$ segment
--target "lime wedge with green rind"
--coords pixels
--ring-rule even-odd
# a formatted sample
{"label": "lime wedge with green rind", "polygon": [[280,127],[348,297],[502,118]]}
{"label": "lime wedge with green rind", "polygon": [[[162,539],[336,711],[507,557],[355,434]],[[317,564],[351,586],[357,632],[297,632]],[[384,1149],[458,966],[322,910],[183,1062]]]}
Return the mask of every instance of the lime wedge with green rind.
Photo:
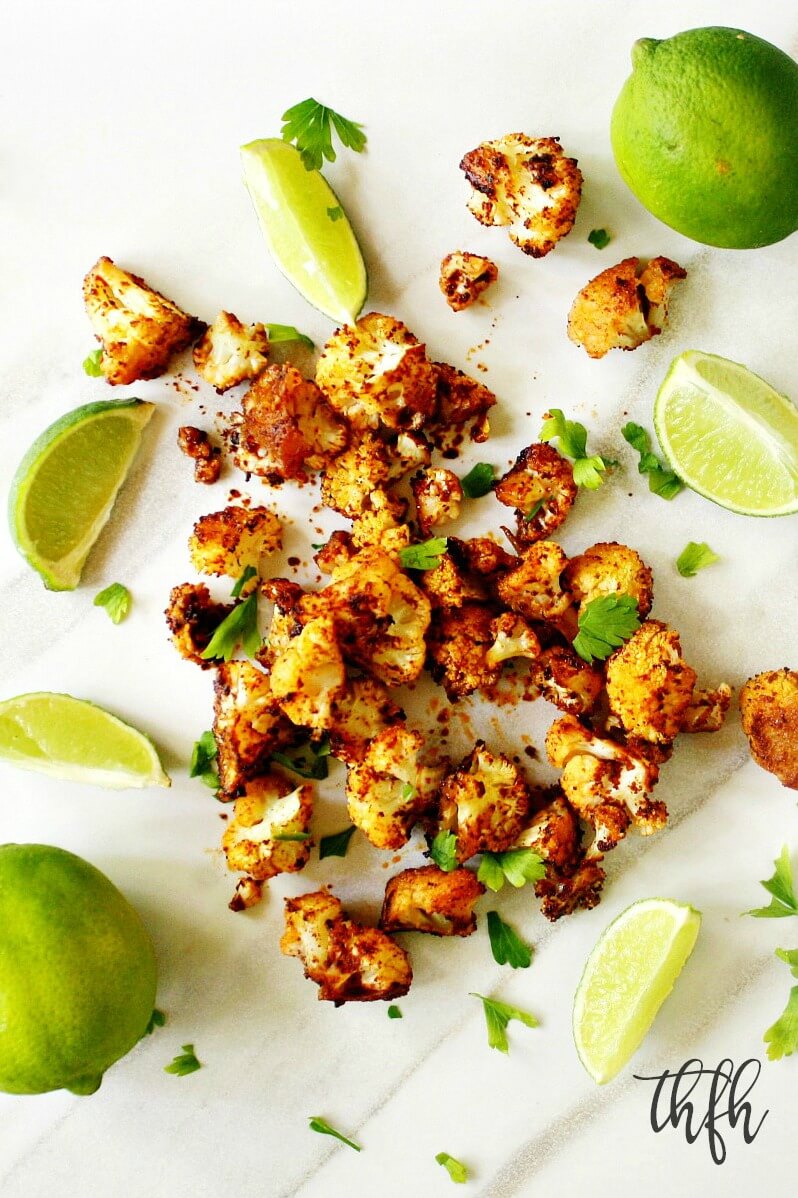
{"label": "lime wedge with green rind", "polygon": [[65,780],[86,783],[112,789],[139,788],[150,786],[169,787],[171,783],[161,764],[157,751],[147,736],[104,709],[90,702],[59,693],[36,692],[16,696],[0,703],[0,759],[18,767]]}
{"label": "lime wedge with green rind", "polygon": [[45,587],[52,590],[74,590],[89,552],[108,520],[118,492],[125,479],[139,447],[142,431],[154,412],[154,404],[137,399],[98,401],[72,410],[48,427],[31,445],[14,475],[9,500],[9,517],[12,536],[19,551],[43,579]]}
{"label": "lime wedge with green rind", "polygon": [[362,309],[367,293],[367,275],[362,255],[353,230],[335,193],[319,171],[305,169],[299,150],[278,138],[256,140],[241,147],[243,174],[267,245],[278,267],[309,303],[338,323],[352,323]]}

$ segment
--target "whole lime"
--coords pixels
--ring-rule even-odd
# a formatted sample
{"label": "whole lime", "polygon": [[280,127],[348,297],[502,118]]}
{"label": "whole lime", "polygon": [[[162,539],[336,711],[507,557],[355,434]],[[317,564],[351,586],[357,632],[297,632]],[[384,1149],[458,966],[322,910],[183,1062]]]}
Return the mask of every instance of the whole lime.
{"label": "whole lime", "polygon": [[701,243],[730,248],[751,248],[775,243],[798,229],[798,64],[777,47],[746,32],[724,26],[692,29],[665,40],[645,38],[635,42],[632,53],[633,70],[622,89],[612,113],[611,138],[617,165],[624,180],[644,206],[666,224]]}
{"label": "whole lime", "polygon": [[77,1094],[92,1094],[100,1085],[104,1071],[132,1048],[145,1032],[153,1010],[156,988],[156,963],[152,943],[139,915],[104,874],[79,857],[54,846],[8,844],[0,846],[0,1090],[17,1094],[30,1094],[65,1088]]}

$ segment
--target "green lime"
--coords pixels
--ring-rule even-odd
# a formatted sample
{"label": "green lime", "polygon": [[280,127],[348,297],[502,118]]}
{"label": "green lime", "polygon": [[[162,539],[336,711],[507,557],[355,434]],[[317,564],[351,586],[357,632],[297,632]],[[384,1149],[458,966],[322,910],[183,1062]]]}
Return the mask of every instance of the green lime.
{"label": "green lime", "polygon": [[691,29],[666,40],[644,38],[635,43],[632,53],[633,71],[621,90],[612,115],[611,138],[617,165],[624,180],[644,206],[667,225],[700,242],[730,248],[750,248],[778,242],[798,228],[798,64],[777,47],[744,31],[721,27]]}
{"label": "green lime", "polygon": [[4,844],[0,850],[0,1090],[16,1094],[32,1094],[65,1088],[77,1094],[91,1094],[99,1087],[105,1070],[133,1047],[146,1031],[154,1007],[157,975],[153,945],[140,917],[109,879],[88,862],[57,847],[34,844]]}
{"label": "green lime", "polygon": [[798,512],[798,408],[744,366],[718,356],[690,350],[674,359],[655,400],[654,423],[660,444],[671,467],[690,488],[723,507],[739,513],[756,516],[777,516]]}
{"label": "green lime", "polygon": [[638,1049],[693,950],[701,924],[701,914],[690,906],[666,899],[645,899],[632,904],[605,929],[589,957],[575,995],[573,1014],[573,1031],[578,1055],[588,1073],[599,1085],[608,1082],[623,1068]]}
{"label": "green lime", "polygon": [[153,785],[168,787],[171,783],[161,764],[154,746],[146,736],[99,706],[64,694],[40,692],[20,695],[0,703],[0,759],[19,767],[65,780],[82,782],[113,789],[140,788]]}
{"label": "green lime", "polygon": [[12,535],[18,550],[41,576],[47,589],[72,591],[79,583],[82,568],[90,550],[107,521],[118,492],[127,475],[140,443],[142,430],[153,414],[154,405],[137,399],[99,401],[73,409],[51,425],[32,443],[14,475],[9,500],[9,517]]}
{"label": "green lime", "polygon": [[279,138],[255,140],[241,148],[244,180],[251,196],[266,243],[280,270],[311,304],[338,323],[353,323],[363,306],[367,291],[367,276],[361,252],[351,226],[335,193],[319,171],[305,169],[299,150]]}

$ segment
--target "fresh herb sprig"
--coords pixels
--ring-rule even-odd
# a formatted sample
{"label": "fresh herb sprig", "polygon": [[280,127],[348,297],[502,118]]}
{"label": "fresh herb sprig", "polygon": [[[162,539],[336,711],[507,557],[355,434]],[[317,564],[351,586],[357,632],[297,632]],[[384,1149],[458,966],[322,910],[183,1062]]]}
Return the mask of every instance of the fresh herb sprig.
{"label": "fresh herb sprig", "polygon": [[488,1043],[490,1047],[507,1054],[509,1050],[509,1042],[507,1034],[507,1028],[510,1022],[514,1020],[519,1022],[530,1028],[539,1027],[539,1021],[534,1015],[512,1005],[471,992],[472,996],[482,1000],[488,1034]]}
{"label": "fresh herb sprig", "polygon": [[589,243],[599,250],[606,248],[610,243],[612,239],[605,228],[595,228],[590,231],[587,239]]}
{"label": "fresh herb sprig", "polygon": [[542,879],[546,874],[545,864],[540,856],[529,848],[520,848],[498,853],[484,851],[478,871],[478,880],[495,893],[502,889],[506,881],[515,888],[520,888],[528,883]]}
{"label": "fresh herb sprig", "polygon": [[268,323],[264,326],[267,328],[269,343],[273,344],[299,342],[312,351],[315,347],[314,343],[310,337],[305,334],[298,331],[294,326],[272,323]]}
{"label": "fresh herb sprig", "polygon": [[489,911],[487,915],[488,932],[492,953],[495,961],[500,965],[509,964],[513,969],[530,967],[532,959],[532,949],[524,943],[512,927],[503,921],[497,911]]}
{"label": "fresh herb sprig", "polygon": [[438,1152],[435,1157],[436,1162],[447,1170],[452,1181],[457,1184],[463,1184],[467,1182],[469,1178],[469,1172],[467,1166],[456,1158],[445,1152]]}
{"label": "fresh herb sprig", "polygon": [[772,896],[770,903],[767,907],[754,908],[744,913],[755,918],[780,918],[798,915],[798,898],[795,892],[789,849],[785,843],[778,858],[774,861],[775,871],[771,877],[759,883]]}
{"label": "fresh herb sprig", "polygon": [[228,662],[241,645],[248,656],[255,656],[261,645],[261,637],[257,625],[258,603],[258,593],[256,589],[244,600],[235,606],[217,627],[208,645],[201,655],[204,660],[221,659]]}
{"label": "fresh herb sprig", "polygon": [[103,349],[97,348],[88,354],[82,364],[85,374],[91,377],[102,377],[103,373],[101,363],[102,363]]}
{"label": "fresh herb sprig", "polygon": [[117,625],[123,621],[129,613],[132,603],[132,597],[130,592],[123,584],[115,582],[111,584],[96,595],[93,601],[94,606],[103,607],[114,624]]}
{"label": "fresh herb sprig", "polygon": [[720,560],[719,556],[705,543],[698,543],[690,541],[675,560],[678,573],[684,577],[693,577],[700,570]]}
{"label": "fresh herb sprig", "polygon": [[327,857],[345,857],[352,837],[356,830],[355,825],[351,826],[338,833],[322,837],[319,844],[319,858],[323,859]]}
{"label": "fresh herb sprig", "polygon": [[437,569],[440,564],[442,555],[447,551],[448,541],[446,537],[433,537],[425,542],[404,547],[399,550],[399,559],[402,566],[407,569],[426,570]]}
{"label": "fresh herb sprig", "polygon": [[640,425],[630,421],[622,429],[622,435],[627,442],[639,455],[638,472],[648,476],[649,490],[664,499],[671,500],[684,489],[684,483],[673,471],[663,465],[651,449],[649,433]]}
{"label": "fresh herb sprig", "polygon": [[357,1152],[361,1152],[361,1146],[338,1131],[329,1124],[323,1117],[317,1116],[310,1116],[309,1121],[310,1129],[318,1133],[334,1137]]}
{"label": "fresh herb sprig", "polygon": [[181,1054],[176,1055],[170,1064],[164,1067],[165,1072],[179,1076],[185,1076],[198,1070],[202,1067],[200,1062],[195,1055],[193,1044],[187,1044],[182,1046],[182,1050]]}
{"label": "fresh herb sprig", "polygon": [[540,440],[544,442],[558,441],[557,450],[564,456],[572,460],[574,481],[576,485],[588,489],[597,489],[604,481],[602,475],[615,463],[598,455],[588,455],[586,450],[587,432],[585,426],[578,422],[567,420],[562,410],[554,408],[548,412],[541,429]]}
{"label": "fresh herb sprig", "polygon": [[438,868],[445,872],[452,872],[458,867],[457,852],[457,836],[450,831],[442,830],[436,834],[429,848],[429,856]]}
{"label": "fresh herb sprig", "polygon": [[285,754],[281,752],[272,752],[271,760],[304,778],[315,780],[327,779],[329,771],[330,743],[328,738],[324,737],[319,743],[308,742],[290,754]]}
{"label": "fresh herb sprig", "polygon": [[193,747],[189,768],[189,778],[198,777],[205,785],[214,790],[218,789],[219,783],[218,770],[216,764],[218,753],[218,747],[213,732],[209,730],[203,732]]}
{"label": "fresh herb sprig", "polygon": [[637,599],[627,594],[620,594],[600,596],[586,604],[579,614],[577,635],[573,642],[573,649],[589,664],[595,659],[604,660],[617,648],[624,644],[640,626]]}
{"label": "fresh herb sprig", "polygon": [[475,499],[483,497],[492,490],[496,470],[492,464],[485,462],[478,462],[461,480],[461,484],[464,495],[468,498]]}
{"label": "fresh herb sprig", "polygon": [[325,159],[331,162],[337,160],[332,140],[333,130],[344,146],[360,154],[366,146],[367,137],[361,124],[345,117],[311,97],[289,108],[283,113],[281,135],[284,141],[293,142],[301,154],[303,163],[307,170],[320,170]]}

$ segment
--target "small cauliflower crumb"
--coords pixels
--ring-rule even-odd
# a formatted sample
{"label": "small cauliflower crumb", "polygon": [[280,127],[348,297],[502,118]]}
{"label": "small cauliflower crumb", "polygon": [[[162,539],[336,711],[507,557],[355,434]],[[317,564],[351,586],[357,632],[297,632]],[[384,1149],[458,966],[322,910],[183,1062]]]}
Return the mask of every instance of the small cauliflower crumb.
{"label": "small cauliflower crumb", "polygon": [[246,380],[255,378],[268,364],[269,345],[268,332],[263,324],[244,325],[233,313],[221,311],[195,346],[193,352],[194,365],[202,378],[220,392],[224,391]]}
{"label": "small cauliflower crumb", "polygon": [[182,426],[178,429],[177,440],[178,446],[182,453],[194,461],[194,477],[196,482],[207,485],[215,483],[220,476],[222,463],[220,448],[212,445],[207,432],[193,426]]}
{"label": "small cauliflower crumb", "polygon": [[568,336],[576,344],[582,346],[591,358],[601,358],[612,349],[633,350],[662,331],[666,322],[669,295],[676,282],[686,278],[686,271],[670,259],[663,257],[654,258],[642,270],[640,259],[633,256],[602,272],[583,287],[573,302],[568,319]]}
{"label": "small cauliflower crumb", "polygon": [[448,254],[441,262],[439,286],[450,308],[456,312],[462,311],[473,304],[498,278],[498,266],[486,257],[465,251],[455,251]]}

